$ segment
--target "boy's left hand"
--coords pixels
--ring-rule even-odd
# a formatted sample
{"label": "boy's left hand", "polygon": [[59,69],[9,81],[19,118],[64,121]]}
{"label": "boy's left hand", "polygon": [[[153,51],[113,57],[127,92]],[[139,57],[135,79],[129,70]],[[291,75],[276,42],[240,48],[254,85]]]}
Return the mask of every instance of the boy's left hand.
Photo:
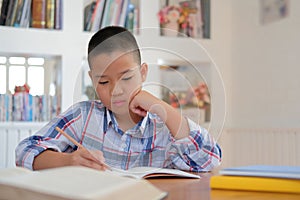
{"label": "boy's left hand", "polygon": [[159,99],[153,95],[146,91],[142,90],[140,90],[133,96],[131,101],[129,104],[129,108],[132,112],[144,117],[146,116],[147,112],[149,112],[155,114],[160,117],[161,120],[166,123],[166,125],[175,139],[180,139],[186,137],[188,137],[190,130],[188,124],[187,119],[182,116],[178,111],[168,104],[162,100]]}
{"label": "boy's left hand", "polygon": [[140,90],[132,99],[129,105],[129,108],[132,112],[144,117],[145,117],[148,111],[155,112],[153,109],[156,106],[154,105],[159,105],[161,104],[161,100],[160,100],[148,92],[143,90]]}

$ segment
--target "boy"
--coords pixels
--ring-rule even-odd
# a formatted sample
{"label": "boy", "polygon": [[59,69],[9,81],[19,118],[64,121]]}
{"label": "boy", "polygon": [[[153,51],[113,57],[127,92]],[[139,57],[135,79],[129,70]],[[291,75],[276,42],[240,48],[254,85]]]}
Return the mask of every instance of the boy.
{"label": "boy", "polygon": [[[192,171],[207,171],[220,164],[221,156],[221,150],[205,129],[184,117],[176,109],[142,89],[142,84],[146,79],[148,68],[146,63],[141,63],[141,57],[138,45],[133,35],[124,28],[112,26],[101,29],[91,38],[88,48],[88,60],[90,68],[89,75],[93,83],[95,90],[100,101],[86,101],[77,103],[51,121],[35,135],[24,140],[19,144],[16,150],[16,166],[23,166],[33,170],[70,165],[80,165],[102,170],[106,169],[104,162],[113,167],[124,169],[140,166],[148,166],[170,168]],[[78,148],[54,129],[58,126],[86,148]]]}

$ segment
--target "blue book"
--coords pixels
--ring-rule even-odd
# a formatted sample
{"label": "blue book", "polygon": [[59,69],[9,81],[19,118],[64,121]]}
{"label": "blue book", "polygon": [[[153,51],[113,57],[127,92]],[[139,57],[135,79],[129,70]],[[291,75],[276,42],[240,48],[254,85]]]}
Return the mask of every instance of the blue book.
{"label": "blue book", "polygon": [[251,176],[264,177],[283,178],[296,179],[300,179],[300,166],[282,166],[262,165],[253,165],[249,166],[235,167],[229,168],[225,168],[220,170],[219,173],[221,175],[242,176]]}

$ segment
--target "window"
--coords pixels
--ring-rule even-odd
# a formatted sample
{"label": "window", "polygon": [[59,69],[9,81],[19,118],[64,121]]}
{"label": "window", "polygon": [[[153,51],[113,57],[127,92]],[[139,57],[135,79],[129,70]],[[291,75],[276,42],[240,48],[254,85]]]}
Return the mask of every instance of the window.
{"label": "window", "polygon": [[31,66],[29,67],[28,68],[28,84],[31,88],[30,89],[30,93],[33,95],[43,95],[44,93],[44,68],[39,66]]}
{"label": "window", "polygon": [[0,64],[5,64],[7,61],[6,62],[7,58],[6,57],[0,56]]}
{"label": "window", "polygon": [[21,86],[25,84],[26,83],[25,68],[24,66],[19,66],[11,65],[13,66],[9,66],[9,77],[8,75],[9,83],[9,89],[11,93],[14,93],[14,90],[15,86]]}
{"label": "window", "polygon": [[0,56],[0,94],[11,93],[13,94],[16,86],[23,86],[26,82],[30,87],[30,94],[35,95],[43,95],[44,93],[45,79],[44,75],[45,71],[44,67],[45,59],[40,57],[16,57],[14,56],[10,57]]}
{"label": "window", "polygon": [[24,65],[25,63],[25,58],[23,57],[10,57],[9,59],[9,63],[12,64],[17,64]]}
{"label": "window", "polygon": [[[61,110],[61,57],[57,56],[47,55],[35,57],[15,55],[17,54],[9,55],[4,53],[0,55],[0,106],[0,114],[0,121],[48,121],[57,115]],[[29,88],[29,94],[22,92],[24,91],[28,91]]]}
{"label": "window", "polygon": [[28,64],[31,65],[44,65],[44,61],[45,63],[44,58],[28,58]]}

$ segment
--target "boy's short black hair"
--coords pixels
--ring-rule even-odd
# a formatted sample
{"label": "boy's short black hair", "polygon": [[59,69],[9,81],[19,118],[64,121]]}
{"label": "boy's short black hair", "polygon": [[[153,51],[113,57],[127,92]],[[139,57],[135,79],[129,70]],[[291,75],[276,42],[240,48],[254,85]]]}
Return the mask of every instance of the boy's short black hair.
{"label": "boy's short black hair", "polygon": [[111,53],[115,51],[119,50],[125,53],[132,53],[134,57],[138,64],[141,64],[141,57],[139,48],[136,40],[132,33],[125,28],[124,27],[116,26],[109,26],[102,29],[101,29],[93,35],[89,42],[88,47],[88,58],[89,64],[91,58],[102,53]]}

